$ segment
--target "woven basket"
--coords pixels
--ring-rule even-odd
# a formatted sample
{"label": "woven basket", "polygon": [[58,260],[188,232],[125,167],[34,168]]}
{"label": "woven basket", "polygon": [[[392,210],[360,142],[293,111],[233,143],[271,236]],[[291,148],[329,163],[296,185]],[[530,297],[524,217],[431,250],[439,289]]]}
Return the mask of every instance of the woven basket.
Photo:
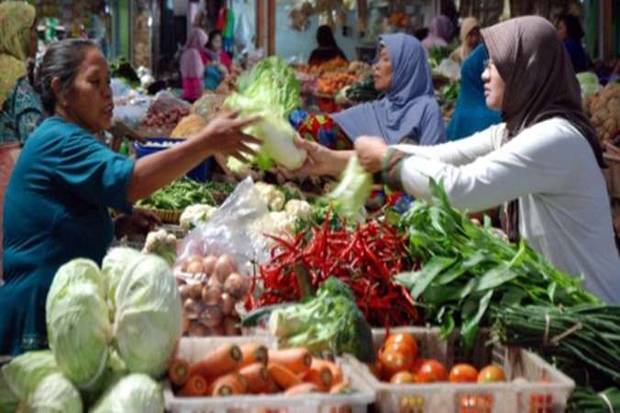
{"label": "woven basket", "polygon": [[178,210],[151,209],[145,208],[136,208],[136,209],[154,214],[156,216],[164,223],[173,224],[178,224],[182,213],[182,211]]}
{"label": "woven basket", "polygon": [[607,181],[607,184],[610,197],[615,201],[620,201],[620,158],[616,156],[608,154],[604,154],[605,161],[609,167],[604,170],[604,174]]}

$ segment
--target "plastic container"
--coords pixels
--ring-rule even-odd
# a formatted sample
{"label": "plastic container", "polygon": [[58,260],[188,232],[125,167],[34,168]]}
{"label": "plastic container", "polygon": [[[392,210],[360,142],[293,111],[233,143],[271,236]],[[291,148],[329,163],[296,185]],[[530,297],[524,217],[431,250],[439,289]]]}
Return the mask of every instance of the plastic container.
{"label": "plastic container", "polygon": [[[484,347],[486,337],[480,336],[472,355],[466,358],[457,350],[458,338],[455,334],[447,340],[441,340],[438,328],[394,328],[392,332],[406,331],[414,335],[418,343],[419,358],[436,358],[445,365],[448,370],[454,363],[467,362],[478,368],[494,363],[502,366],[509,381],[505,383],[477,384],[460,384],[445,382],[440,383],[395,385],[380,381],[370,372],[367,366],[354,360],[349,360],[368,381],[369,385],[377,391],[377,407],[380,412],[426,413],[549,413],[564,412],[568,398],[574,387],[574,382],[534,353],[518,348],[507,348],[499,345]],[[385,330],[373,330],[373,339],[376,351],[385,340]],[[517,377],[525,378],[527,382],[512,382]]]}
{"label": "plastic container", "polygon": [[[156,138],[148,138],[145,144],[138,142],[134,142],[134,148],[136,152],[136,157],[139,158],[155,153],[179,143],[184,141],[183,140],[161,137]],[[205,182],[210,180],[214,164],[214,160],[213,157],[209,157],[187,173],[187,177],[199,182]]]}
{"label": "plastic container", "polygon": [[[255,395],[224,397],[176,397],[171,390],[170,383],[167,381],[164,392],[166,411],[172,413],[320,413],[366,413],[368,405],[374,402],[375,394],[368,384],[367,380],[360,377],[358,370],[353,368],[346,359],[337,360],[356,392],[351,394],[333,395],[320,393],[306,394],[294,396],[274,395]],[[190,361],[194,361],[209,351],[223,344],[230,343],[243,344],[249,342],[258,342],[275,349],[275,342],[270,336],[263,335],[254,337],[243,336],[233,337],[181,338],[177,355]]]}

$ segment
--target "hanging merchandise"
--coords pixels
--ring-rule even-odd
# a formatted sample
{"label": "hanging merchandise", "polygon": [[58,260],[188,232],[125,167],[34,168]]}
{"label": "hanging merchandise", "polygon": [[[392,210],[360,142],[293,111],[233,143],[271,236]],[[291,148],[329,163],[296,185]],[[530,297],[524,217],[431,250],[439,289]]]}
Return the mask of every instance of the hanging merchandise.
{"label": "hanging merchandise", "polygon": [[218,16],[215,27],[217,31],[223,32],[224,29],[226,24],[226,20],[227,10],[226,6],[223,6],[219,11]]}
{"label": "hanging merchandise", "polygon": [[222,33],[223,43],[223,48],[228,54],[232,55],[234,51],[234,38],[235,18],[235,14],[232,8],[228,8],[226,15],[226,23]]}

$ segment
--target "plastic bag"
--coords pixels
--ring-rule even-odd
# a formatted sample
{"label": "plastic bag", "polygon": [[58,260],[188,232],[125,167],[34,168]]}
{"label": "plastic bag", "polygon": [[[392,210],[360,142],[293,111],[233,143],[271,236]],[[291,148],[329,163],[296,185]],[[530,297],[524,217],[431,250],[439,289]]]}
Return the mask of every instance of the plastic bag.
{"label": "plastic bag", "polygon": [[179,108],[184,109],[188,111],[191,109],[191,105],[187,102],[178,98],[169,91],[161,91],[156,94],[154,99],[151,105],[151,111],[158,113],[167,113],[175,108]]}
{"label": "plastic bag", "polygon": [[197,227],[182,241],[178,262],[183,261],[194,254],[203,256],[228,254],[234,257],[235,261],[241,265],[254,261],[260,264],[269,261],[271,240],[263,234],[269,232],[270,224],[276,225],[270,220],[268,206],[261,198],[250,177],[239,183],[235,190],[218,209],[206,223],[197,222]]}
{"label": "plastic bag", "polygon": [[459,64],[451,59],[447,58],[448,59],[443,59],[435,71],[439,74],[444,76],[452,80],[460,80],[460,70],[461,68]]}
{"label": "plastic bag", "polygon": [[113,121],[120,121],[133,128],[136,129],[145,117],[152,102],[152,98],[141,94],[128,87],[124,81],[117,79],[113,79],[111,85],[113,92],[114,107],[113,116]]}

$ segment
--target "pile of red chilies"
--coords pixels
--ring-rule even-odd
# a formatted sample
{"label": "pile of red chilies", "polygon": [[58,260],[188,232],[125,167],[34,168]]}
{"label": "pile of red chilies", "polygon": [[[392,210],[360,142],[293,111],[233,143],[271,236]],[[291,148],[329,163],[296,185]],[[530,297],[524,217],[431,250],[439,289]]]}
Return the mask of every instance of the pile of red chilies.
{"label": "pile of red chilies", "polygon": [[271,253],[271,262],[265,266],[261,266],[258,277],[262,282],[264,290],[258,298],[248,303],[251,309],[278,303],[298,301],[303,296],[293,269],[299,263],[309,272],[311,285],[315,291],[329,276],[335,276],[348,285],[354,293],[358,305],[371,325],[381,327],[387,327],[413,324],[418,320],[418,314],[408,290],[392,282],[392,277],[403,270],[412,270],[412,265],[406,251],[404,238],[397,233],[395,229],[385,224],[374,221],[358,226],[355,230],[339,229],[331,229],[326,219],[323,226],[312,228],[311,238],[307,233],[301,233],[289,240],[274,237],[276,244]]}

